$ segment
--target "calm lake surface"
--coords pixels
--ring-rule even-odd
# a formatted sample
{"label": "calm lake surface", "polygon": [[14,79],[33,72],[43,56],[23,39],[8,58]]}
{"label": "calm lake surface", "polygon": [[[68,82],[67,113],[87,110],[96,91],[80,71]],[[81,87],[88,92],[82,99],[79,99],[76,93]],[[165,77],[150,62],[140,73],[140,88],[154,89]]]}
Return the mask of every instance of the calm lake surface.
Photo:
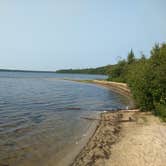
{"label": "calm lake surface", "polygon": [[86,116],[96,117],[101,111],[108,110],[119,108],[125,108],[129,103],[125,97],[106,88],[95,85],[62,80],[63,78],[78,79],[102,79],[106,78],[105,76],[95,75],[59,74],[53,73],[19,72],[0,72],[0,165],[21,166],[41,166],[52,165],[56,161],[60,160],[70,153],[71,150],[78,146],[79,142],[93,123],[79,117],[88,117]]}

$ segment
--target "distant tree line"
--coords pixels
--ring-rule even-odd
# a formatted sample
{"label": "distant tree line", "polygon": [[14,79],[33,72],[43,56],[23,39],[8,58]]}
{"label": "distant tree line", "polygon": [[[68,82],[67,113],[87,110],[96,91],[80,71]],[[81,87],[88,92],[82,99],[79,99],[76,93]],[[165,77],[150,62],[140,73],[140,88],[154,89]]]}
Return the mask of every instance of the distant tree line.
{"label": "distant tree line", "polygon": [[81,69],[71,69],[57,70],[56,73],[70,73],[85,74],[97,74],[108,75],[109,73],[109,69],[114,65],[107,65],[107,66],[95,68],[91,68]]}
{"label": "distant tree line", "polygon": [[127,83],[131,90],[137,106],[139,106],[140,109],[144,111],[151,111],[156,115],[160,116],[165,122],[166,120],[166,45],[165,43],[163,44],[156,44],[152,49],[149,58],[146,58],[143,53],[140,58],[136,58],[133,51],[131,50],[128,55],[127,59],[121,60],[115,65],[110,69],[109,76],[108,80],[111,81],[123,82]]}

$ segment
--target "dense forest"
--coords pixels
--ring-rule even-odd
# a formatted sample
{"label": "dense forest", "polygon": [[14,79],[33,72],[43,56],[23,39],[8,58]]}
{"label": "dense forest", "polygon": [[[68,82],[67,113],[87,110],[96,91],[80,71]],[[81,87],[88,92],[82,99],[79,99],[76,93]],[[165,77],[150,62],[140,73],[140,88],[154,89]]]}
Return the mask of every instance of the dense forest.
{"label": "dense forest", "polygon": [[70,73],[85,74],[103,74],[108,75],[110,71],[110,68],[113,68],[111,67],[115,65],[107,65],[107,66],[95,68],[91,68],[81,69],[71,69],[57,70],[56,73]]}
{"label": "dense forest", "polygon": [[131,90],[134,98],[138,107],[142,110],[145,111],[151,111],[156,115],[160,116],[165,122],[166,120],[166,44],[157,44],[152,48],[149,59],[147,58],[143,55],[142,54],[140,58],[135,58],[135,56],[132,50],[129,53],[127,59],[122,60],[117,63],[118,64],[112,67],[110,75],[108,79],[110,81],[124,82],[127,83]]}

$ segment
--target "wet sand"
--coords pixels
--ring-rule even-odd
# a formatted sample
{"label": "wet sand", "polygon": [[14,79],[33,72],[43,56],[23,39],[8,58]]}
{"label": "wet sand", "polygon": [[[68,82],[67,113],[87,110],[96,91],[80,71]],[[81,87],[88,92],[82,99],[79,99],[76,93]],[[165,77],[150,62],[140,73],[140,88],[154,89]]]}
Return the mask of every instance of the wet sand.
{"label": "wet sand", "polygon": [[106,113],[101,113],[101,118],[100,116],[99,124],[96,129],[96,130],[91,138],[87,144],[76,158],[73,163],[72,166],[76,166],[95,165],[104,165],[105,163],[104,159],[108,159],[111,154],[111,147],[117,140],[119,136],[120,126],[118,120],[119,122],[120,117],[118,112],[112,113],[108,113],[110,112]]}

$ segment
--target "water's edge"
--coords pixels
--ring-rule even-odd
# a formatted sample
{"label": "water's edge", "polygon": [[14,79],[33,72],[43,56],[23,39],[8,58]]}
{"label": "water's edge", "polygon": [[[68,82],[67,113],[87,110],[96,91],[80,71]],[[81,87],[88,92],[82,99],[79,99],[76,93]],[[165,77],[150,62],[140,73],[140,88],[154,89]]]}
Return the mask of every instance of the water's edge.
{"label": "water's edge", "polygon": [[[72,159],[72,161],[70,156],[70,163],[68,158],[63,161],[59,164],[62,164],[57,166],[65,165],[64,166],[70,165],[71,166],[75,164],[76,160],[84,150],[84,149],[89,143],[93,137],[96,133],[96,132],[100,125],[100,121],[94,121],[94,122],[87,132],[88,133],[86,138],[82,138],[82,141],[81,139],[80,144],[77,150],[71,153],[73,153]],[[113,85],[112,87],[112,84],[107,84],[106,86],[107,81],[93,80],[87,82],[85,79],[85,81],[83,80],[80,81],[76,80],[67,80],[70,81],[78,81],[78,82],[94,84],[104,87],[108,88],[108,89],[112,88],[111,89],[120,94],[125,96],[130,102],[129,102],[131,105],[131,107],[134,107],[134,102],[131,96],[131,93],[130,92],[126,93],[124,90],[124,93],[118,85],[115,90]],[[96,117],[100,119],[103,113],[102,111],[98,116],[99,117]],[[127,92],[129,90],[127,86],[126,89]],[[117,111],[119,111],[118,109]],[[124,89],[125,91],[125,88]]]}
{"label": "water's edge", "polygon": [[[91,136],[92,138],[96,130],[98,125],[99,125],[99,121],[95,121],[93,122],[92,122],[87,131],[78,142],[75,143],[78,145],[78,146],[71,150],[70,149],[70,154],[66,155],[65,158],[61,159],[58,163],[55,164],[58,166],[68,166],[72,164],[75,159],[81,152],[88,143],[91,138]],[[96,118],[100,118],[100,115],[101,113],[97,115]]]}

